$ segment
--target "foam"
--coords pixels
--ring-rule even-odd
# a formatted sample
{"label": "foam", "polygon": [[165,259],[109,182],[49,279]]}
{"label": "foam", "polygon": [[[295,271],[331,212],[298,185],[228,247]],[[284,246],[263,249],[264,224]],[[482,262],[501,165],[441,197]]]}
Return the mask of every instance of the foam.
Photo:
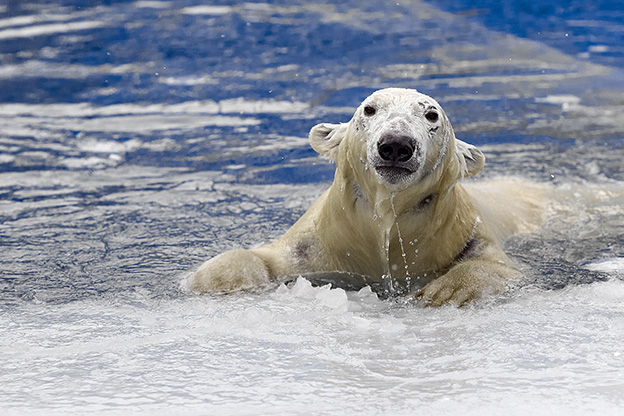
{"label": "foam", "polygon": [[28,38],[59,33],[66,33],[75,31],[79,31],[98,28],[106,26],[105,22],[97,21],[81,21],[83,22],[54,23],[18,28],[0,30],[0,40],[23,38]]}
{"label": "foam", "polygon": [[624,275],[624,257],[617,257],[613,258],[608,258],[597,260],[584,264],[583,267],[588,270],[611,273]]}

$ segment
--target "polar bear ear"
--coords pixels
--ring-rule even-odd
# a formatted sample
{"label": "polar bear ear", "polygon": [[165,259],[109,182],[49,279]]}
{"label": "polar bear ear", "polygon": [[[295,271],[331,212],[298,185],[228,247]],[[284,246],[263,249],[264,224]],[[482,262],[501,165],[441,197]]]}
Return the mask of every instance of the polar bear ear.
{"label": "polar bear ear", "polygon": [[458,157],[458,161],[460,166],[460,174],[462,178],[466,178],[474,176],[479,173],[483,169],[485,162],[485,157],[481,151],[474,146],[457,139],[456,139],[456,153]]}
{"label": "polar bear ear", "polygon": [[339,124],[321,123],[312,128],[309,134],[309,138],[312,148],[317,152],[328,157],[332,160],[335,160],[334,155],[338,146],[346,135],[348,124],[344,123]]}

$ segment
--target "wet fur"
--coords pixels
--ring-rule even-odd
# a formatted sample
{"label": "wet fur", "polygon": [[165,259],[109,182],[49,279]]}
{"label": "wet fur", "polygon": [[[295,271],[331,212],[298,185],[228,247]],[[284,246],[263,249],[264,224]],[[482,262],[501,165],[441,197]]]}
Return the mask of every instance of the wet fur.
{"label": "wet fur", "polygon": [[[314,149],[336,162],[336,172],[333,184],[277,242],[255,249],[226,252],[204,263],[189,280],[191,288],[203,292],[230,292],[245,288],[253,288],[282,276],[315,273],[345,272],[365,276],[368,282],[379,282],[390,275],[397,281],[422,282],[422,287],[416,286],[415,295],[431,305],[453,304],[460,305],[483,296],[503,291],[509,281],[520,276],[501,249],[501,242],[511,234],[533,230],[541,221],[540,187],[512,181],[500,181],[489,186],[475,184],[465,188],[459,183],[461,179],[475,175],[483,168],[484,157],[478,149],[456,139],[451,125],[439,104],[430,98],[413,90],[388,89],[376,92],[359,106],[349,124],[319,124],[310,131],[310,140]],[[400,164],[396,174],[389,177],[376,150],[381,136],[389,132],[410,138],[418,150],[410,160]],[[375,115],[366,115],[364,108],[375,105]],[[426,117],[429,111],[437,111],[440,117]]]}

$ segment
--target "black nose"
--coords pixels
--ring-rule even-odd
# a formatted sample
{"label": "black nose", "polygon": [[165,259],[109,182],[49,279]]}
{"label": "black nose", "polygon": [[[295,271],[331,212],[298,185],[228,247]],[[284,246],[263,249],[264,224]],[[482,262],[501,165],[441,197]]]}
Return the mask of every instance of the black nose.
{"label": "black nose", "polygon": [[414,147],[413,140],[408,136],[396,135],[393,134],[389,135],[384,135],[378,143],[378,153],[383,160],[394,163],[399,162],[406,162],[412,157],[415,149]]}

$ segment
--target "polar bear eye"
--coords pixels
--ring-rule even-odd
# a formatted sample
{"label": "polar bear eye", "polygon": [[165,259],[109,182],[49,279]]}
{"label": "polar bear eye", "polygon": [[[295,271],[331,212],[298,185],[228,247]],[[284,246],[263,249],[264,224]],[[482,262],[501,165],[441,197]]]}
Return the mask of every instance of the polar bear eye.
{"label": "polar bear eye", "polygon": [[429,122],[434,123],[438,121],[439,117],[437,112],[435,111],[431,111],[427,113],[426,112],[425,117]]}
{"label": "polar bear eye", "polygon": [[376,108],[372,106],[365,106],[364,109],[364,114],[367,116],[373,116],[376,112]]}

